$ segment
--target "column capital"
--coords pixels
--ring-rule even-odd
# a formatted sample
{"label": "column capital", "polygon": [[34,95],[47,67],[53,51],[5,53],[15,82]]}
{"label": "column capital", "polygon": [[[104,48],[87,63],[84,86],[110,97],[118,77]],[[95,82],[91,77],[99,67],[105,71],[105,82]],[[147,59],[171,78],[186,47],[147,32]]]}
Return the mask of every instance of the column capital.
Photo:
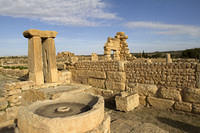
{"label": "column capital", "polygon": [[58,32],[54,31],[43,31],[35,29],[30,29],[25,31],[24,30],[23,34],[25,38],[31,38],[35,36],[37,36],[43,38],[55,38]]}

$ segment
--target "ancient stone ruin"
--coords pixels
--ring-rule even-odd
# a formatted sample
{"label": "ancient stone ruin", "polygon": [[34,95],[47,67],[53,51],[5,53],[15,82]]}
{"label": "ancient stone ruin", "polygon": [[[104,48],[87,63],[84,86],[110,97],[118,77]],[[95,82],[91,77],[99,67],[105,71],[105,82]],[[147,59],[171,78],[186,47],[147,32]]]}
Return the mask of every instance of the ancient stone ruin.
{"label": "ancient stone ruin", "polygon": [[[10,125],[14,125],[17,133],[61,133],[65,132],[96,133],[110,133],[110,114],[104,113],[104,100],[115,104],[114,109],[124,112],[128,112],[139,107],[150,107],[161,110],[175,110],[190,113],[200,114],[200,64],[197,60],[175,59],[171,59],[170,54],[166,54],[166,58],[161,59],[155,59],[135,58],[130,60],[131,56],[126,41],[127,37],[124,32],[118,32],[114,38],[109,38],[104,47],[104,55],[97,55],[95,52],[88,56],[77,56],[73,53],[67,52],[58,53],[56,61],[56,55],[54,39],[58,33],[54,31],[43,31],[31,29],[24,32],[24,36],[28,39],[28,70],[7,70],[0,68],[1,73],[20,75],[21,76],[29,73],[29,81],[24,81],[9,83],[5,84],[0,99],[0,126],[4,127]],[[14,65],[10,62],[17,63],[16,59],[9,59],[5,58],[0,60],[2,65]],[[23,64],[27,64],[27,59],[24,58],[18,63]],[[141,124],[141,131],[143,128]],[[113,51],[113,55],[110,53]]]}
{"label": "ancient stone ruin", "polygon": [[117,32],[115,37],[114,38],[108,37],[106,44],[105,42],[104,51],[105,59],[107,60],[111,60],[111,53],[113,50],[113,57],[114,55],[113,59],[116,60],[126,60],[128,56],[129,58],[131,55],[129,50],[128,45],[126,41],[128,38],[128,36],[123,32]]}
{"label": "ancient stone ruin", "polygon": [[55,82],[58,80],[57,72],[56,59],[56,54],[54,38],[56,37],[57,33],[58,32],[52,31],[42,31],[33,29],[29,29],[31,30],[24,31],[23,36],[24,34],[24,37],[28,38],[28,61],[29,75],[29,79],[37,83],[35,84],[42,84],[45,82],[50,82],[48,83]]}

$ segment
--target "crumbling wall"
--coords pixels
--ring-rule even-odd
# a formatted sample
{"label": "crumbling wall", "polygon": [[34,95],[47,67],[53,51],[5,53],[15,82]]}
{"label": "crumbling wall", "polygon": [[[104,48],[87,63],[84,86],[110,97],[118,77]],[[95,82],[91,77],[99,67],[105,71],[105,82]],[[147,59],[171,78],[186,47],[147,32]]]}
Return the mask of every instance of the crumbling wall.
{"label": "crumbling wall", "polygon": [[142,63],[134,62],[112,61],[100,61],[96,62],[90,61],[83,62],[78,62],[73,66],[67,68],[72,72],[72,80],[75,82],[86,84],[99,88],[102,92],[102,89],[111,91],[115,94],[124,91],[132,93],[133,92],[137,92],[140,96],[140,104],[147,106],[152,106],[159,109],[174,109],[189,112],[200,113],[200,78],[200,64],[194,63],[182,62],[178,63]]}

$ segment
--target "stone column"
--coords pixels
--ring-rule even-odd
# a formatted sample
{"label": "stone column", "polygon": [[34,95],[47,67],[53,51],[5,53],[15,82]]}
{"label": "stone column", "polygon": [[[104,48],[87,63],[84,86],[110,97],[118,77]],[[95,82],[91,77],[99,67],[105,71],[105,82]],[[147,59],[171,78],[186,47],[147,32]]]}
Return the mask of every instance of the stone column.
{"label": "stone column", "polygon": [[171,55],[168,53],[166,55],[166,63],[172,63]]}
{"label": "stone column", "polygon": [[56,54],[55,43],[53,38],[46,38],[42,39],[42,45],[43,61],[43,66],[44,78],[45,82],[51,83],[52,82],[57,82],[58,78],[57,70],[56,61]]}
{"label": "stone column", "polygon": [[29,39],[28,44],[28,58],[29,76],[29,80],[30,80],[34,81],[37,85],[43,84],[45,80],[45,82],[56,82],[58,78],[56,63],[56,55],[54,39],[52,38],[55,38],[57,34],[57,32],[53,31],[42,31],[34,29],[29,29],[31,30],[24,31],[23,36]]}
{"label": "stone column", "polygon": [[38,36],[32,36],[34,37],[30,37],[28,41],[28,60],[29,76],[29,80],[30,80],[34,81],[37,85],[44,84],[43,71],[42,53],[42,51],[41,38]]}

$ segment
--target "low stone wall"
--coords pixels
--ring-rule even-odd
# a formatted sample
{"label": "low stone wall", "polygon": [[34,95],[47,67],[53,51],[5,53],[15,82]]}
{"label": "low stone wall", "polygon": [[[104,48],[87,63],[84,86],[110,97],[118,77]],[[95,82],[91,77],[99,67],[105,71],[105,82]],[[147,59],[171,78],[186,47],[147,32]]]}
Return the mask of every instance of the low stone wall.
{"label": "low stone wall", "polygon": [[[56,96],[52,95],[54,94],[49,94],[45,92],[44,92],[42,88],[47,88],[52,87],[52,88],[56,86],[68,84],[71,82],[71,73],[67,71],[61,71],[63,72],[58,72],[59,76],[59,82],[57,83],[48,83],[41,85],[37,85],[32,81],[25,81],[19,82],[7,83],[4,85],[2,97],[0,97],[0,128],[9,125],[13,124],[17,114],[18,110],[18,108],[22,105],[28,105],[36,101],[40,100],[51,99]],[[55,92],[53,93],[57,93],[59,92]]]}
{"label": "low stone wall", "polygon": [[28,69],[21,69],[23,70],[17,69],[5,69],[1,67],[0,68],[0,73],[4,75],[12,76],[17,77],[27,77],[28,79]]}
{"label": "low stone wall", "polygon": [[[111,90],[113,96],[120,92],[124,91],[131,92],[129,93],[135,92],[140,95],[140,104],[147,106],[152,106],[159,109],[172,109],[184,111],[189,112],[200,113],[200,76],[200,64],[194,63],[181,63],[168,63],[170,64],[162,63],[145,63],[129,62],[111,61],[107,62],[103,61],[87,61],[83,62],[78,62],[74,65],[66,68],[72,72],[72,81],[84,84],[88,84],[101,90],[105,89],[107,94],[107,90]],[[99,91],[94,90],[95,92],[103,94],[103,91]]]}

